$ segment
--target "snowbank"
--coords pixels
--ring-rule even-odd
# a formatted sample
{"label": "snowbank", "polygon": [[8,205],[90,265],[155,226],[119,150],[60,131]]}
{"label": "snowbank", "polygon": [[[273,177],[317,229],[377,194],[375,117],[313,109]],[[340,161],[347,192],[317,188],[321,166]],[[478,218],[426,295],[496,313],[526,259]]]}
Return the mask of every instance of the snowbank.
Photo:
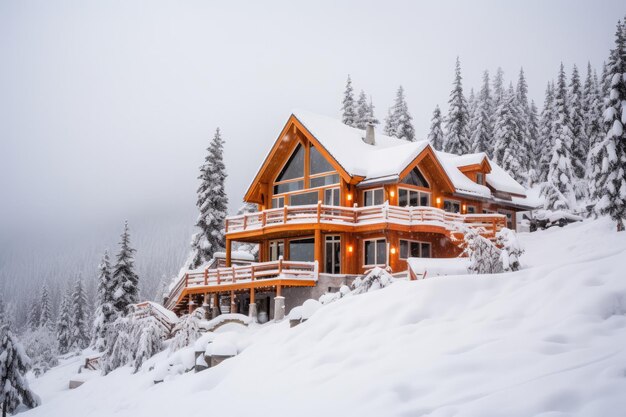
{"label": "snowbank", "polygon": [[154,370],[132,375],[130,368],[117,370],[105,377],[91,379],[74,391],[50,392],[43,389],[49,376],[55,379],[56,368],[32,384],[45,400],[43,406],[25,413],[23,417],[80,415],[117,417],[193,415],[208,404],[213,415],[248,416],[264,409],[276,416],[318,417],[322,415],[372,416],[491,417],[621,416],[626,408],[626,284],[626,233],[616,234],[613,223],[605,220],[576,223],[566,227],[519,235],[526,250],[523,270],[504,274],[448,276],[416,281],[398,281],[387,288],[353,297],[346,297],[319,308],[309,320],[291,329],[288,322],[255,327],[251,343],[239,355],[203,372],[179,375],[154,386]]}

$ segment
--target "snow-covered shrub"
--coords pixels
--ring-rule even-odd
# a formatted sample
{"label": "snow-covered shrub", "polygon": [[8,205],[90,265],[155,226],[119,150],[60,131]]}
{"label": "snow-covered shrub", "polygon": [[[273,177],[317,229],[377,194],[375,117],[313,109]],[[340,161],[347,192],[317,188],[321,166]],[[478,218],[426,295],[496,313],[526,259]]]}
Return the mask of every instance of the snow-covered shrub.
{"label": "snow-covered shrub", "polygon": [[120,367],[128,364],[133,360],[137,345],[137,341],[134,336],[135,331],[134,320],[132,317],[119,317],[112,324],[107,331],[106,346],[106,350],[102,357],[102,367],[105,375],[114,370]]}
{"label": "snow-covered shrub", "polygon": [[3,416],[7,413],[14,413],[21,404],[27,408],[33,408],[39,405],[41,401],[38,396],[31,391],[25,376],[30,366],[30,361],[23,347],[9,329],[7,323],[0,324],[0,406],[2,406]]}
{"label": "snow-covered shrub", "polygon": [[138,343],[134,361],[134,369],[136,373],[139,370],[144,361],[148,359],[161,350],[164,333],[163,329],[159,323],[152,317],[147,317],[147,318],[136,321],[135,325],[136,329],[135,333],[138,334]]}
{"label": "snow-covered shrub", "polygon": [[26,347],[26,353],[30,359],[34,375],[37,377],[48,371],[49,369],[58,364],[58,354],[56,338],[54,332],[47,327],[41,327],[34,330],[27,330],[22,336],[21,340]]}
{"label": "snow-covered shrub", "polygon": [[480,274],[498,273],[503,271],[502,262],[500,256],[501,251],[489,240],[483,237],[474,230],[470,229],[465,231],[464,246],[464,254],[468,256],[470,263],[467,270],[471,273]]}
{"label": "snow-covered shrub", "polygon": [[377,267],[364,277],[357,277],[352,284],[353,289],[352,294],[360,294],[380,289],[386,287],[394,282],[394,278],[386,271]]}
{"label": "snow-covered shrub", "polygon": [[340,291],[334,292],[328,292],[324,294],[319,298],[319,302],[323,305],[329,304],[342,298],[346,295],[350,293],[349,287],[345,285],[342,285],[339,290]]}
{"label": "snow-covered shrub", "polygon": [[189,345],[197,340],[201,336],[200,322],[204,317],[204,309],[198,308],[191,314],[183,316],[173,330],[175,334],[170,344],[170,352],[173,352]]}
{"label": "snow-covered shrub", "polygon": [[496,244],[501,249],[500,258],[503,270],[507,272],[512,271],[516,271],[520,269],[520,265],[519,258],[524,252],[515,232],[512,229],[504,228],[496,234]]}

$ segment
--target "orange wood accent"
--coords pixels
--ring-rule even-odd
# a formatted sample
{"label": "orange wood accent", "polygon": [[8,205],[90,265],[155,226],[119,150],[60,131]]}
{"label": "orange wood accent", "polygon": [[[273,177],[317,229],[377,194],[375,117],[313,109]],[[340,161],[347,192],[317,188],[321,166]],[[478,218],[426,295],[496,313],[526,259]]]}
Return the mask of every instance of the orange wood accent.
{"label": "orange wood accent", "polygon": [[208,268],[205,268],[204,273],[204,285],[208,285]]}
{"label": "orange wood accent", "polygon": [[282,287],[279,283],[276,287],[276,295],[277,297],[281,296],[282,292]]}
{"label": "orange wood accent", "polygon": [[254,287],[251,287],[250,290],[250,304],[254,304],[255,302],[255,294]]}
{"label": "orange wood accent", "polygon": [[314,259],[319,263],[317,264],[321,267],[323,264],[323,244],[321,231],[318,227],[318,229],[315,229],[314,240]]}
{"label": "orange wood accent", "polygon": [[224,266],[228,267],[232,266],[231,263],[232,242],[232,240],[227,238],[226,241],[226,246],[225,261],[226,265]]}

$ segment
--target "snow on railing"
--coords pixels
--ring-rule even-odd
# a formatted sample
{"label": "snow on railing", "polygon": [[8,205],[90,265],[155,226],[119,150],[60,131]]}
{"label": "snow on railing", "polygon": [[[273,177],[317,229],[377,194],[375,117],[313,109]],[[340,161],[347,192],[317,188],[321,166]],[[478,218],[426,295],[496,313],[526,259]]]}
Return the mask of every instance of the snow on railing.
{"label": "snow on railing", "polygon": [[296,279],[317,281],[319,273],[317,261],[311,262],[287,261],[282,259],[275,261],[254,263],[247,265],[209,269],[198,272],[197,271],[186,273],[172,290],[165,305],[165,307],[171,310],[175,307],[184,289],[191,287],[229,285],[239,283],[279,277],[289,279]]}
{"label": "snow on railing", "polygon": [[479,233],[492,237],[506,224],[506,216],[501,214],[466,214],[450,213],[438,208],[425,206],[413,207],[402,207],[385,204],[365,207],[351,207],[329,206],[319,203],[315,205],[288,206],[235,216],[226,217],[225,225],[226,233],[231,233],[257,229],[279,225],[302,223],[337,223],[357,226],[367,224],[385,222],[410,225],[429,223],[439,224],[450,230],[455,230],[458,223],[462,223],[479,230]]}

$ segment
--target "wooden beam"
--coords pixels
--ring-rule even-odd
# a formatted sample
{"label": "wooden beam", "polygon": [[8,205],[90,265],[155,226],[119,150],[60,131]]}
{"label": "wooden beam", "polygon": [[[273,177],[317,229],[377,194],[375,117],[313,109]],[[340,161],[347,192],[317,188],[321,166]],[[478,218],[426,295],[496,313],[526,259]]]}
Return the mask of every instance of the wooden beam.
{"label": "wooden beam", "polygon": [[314,258],[318,263],[319,266],[323,265],[323,246],[321,230],[318,228],[319,229],[315,229],[314,238]]}
{"label": "wooden beam", "polygon": [[225,261],[226,263],[226,267],[231,267],[231,252],[232,240],[228,238],[226,238],[226,257]]}

